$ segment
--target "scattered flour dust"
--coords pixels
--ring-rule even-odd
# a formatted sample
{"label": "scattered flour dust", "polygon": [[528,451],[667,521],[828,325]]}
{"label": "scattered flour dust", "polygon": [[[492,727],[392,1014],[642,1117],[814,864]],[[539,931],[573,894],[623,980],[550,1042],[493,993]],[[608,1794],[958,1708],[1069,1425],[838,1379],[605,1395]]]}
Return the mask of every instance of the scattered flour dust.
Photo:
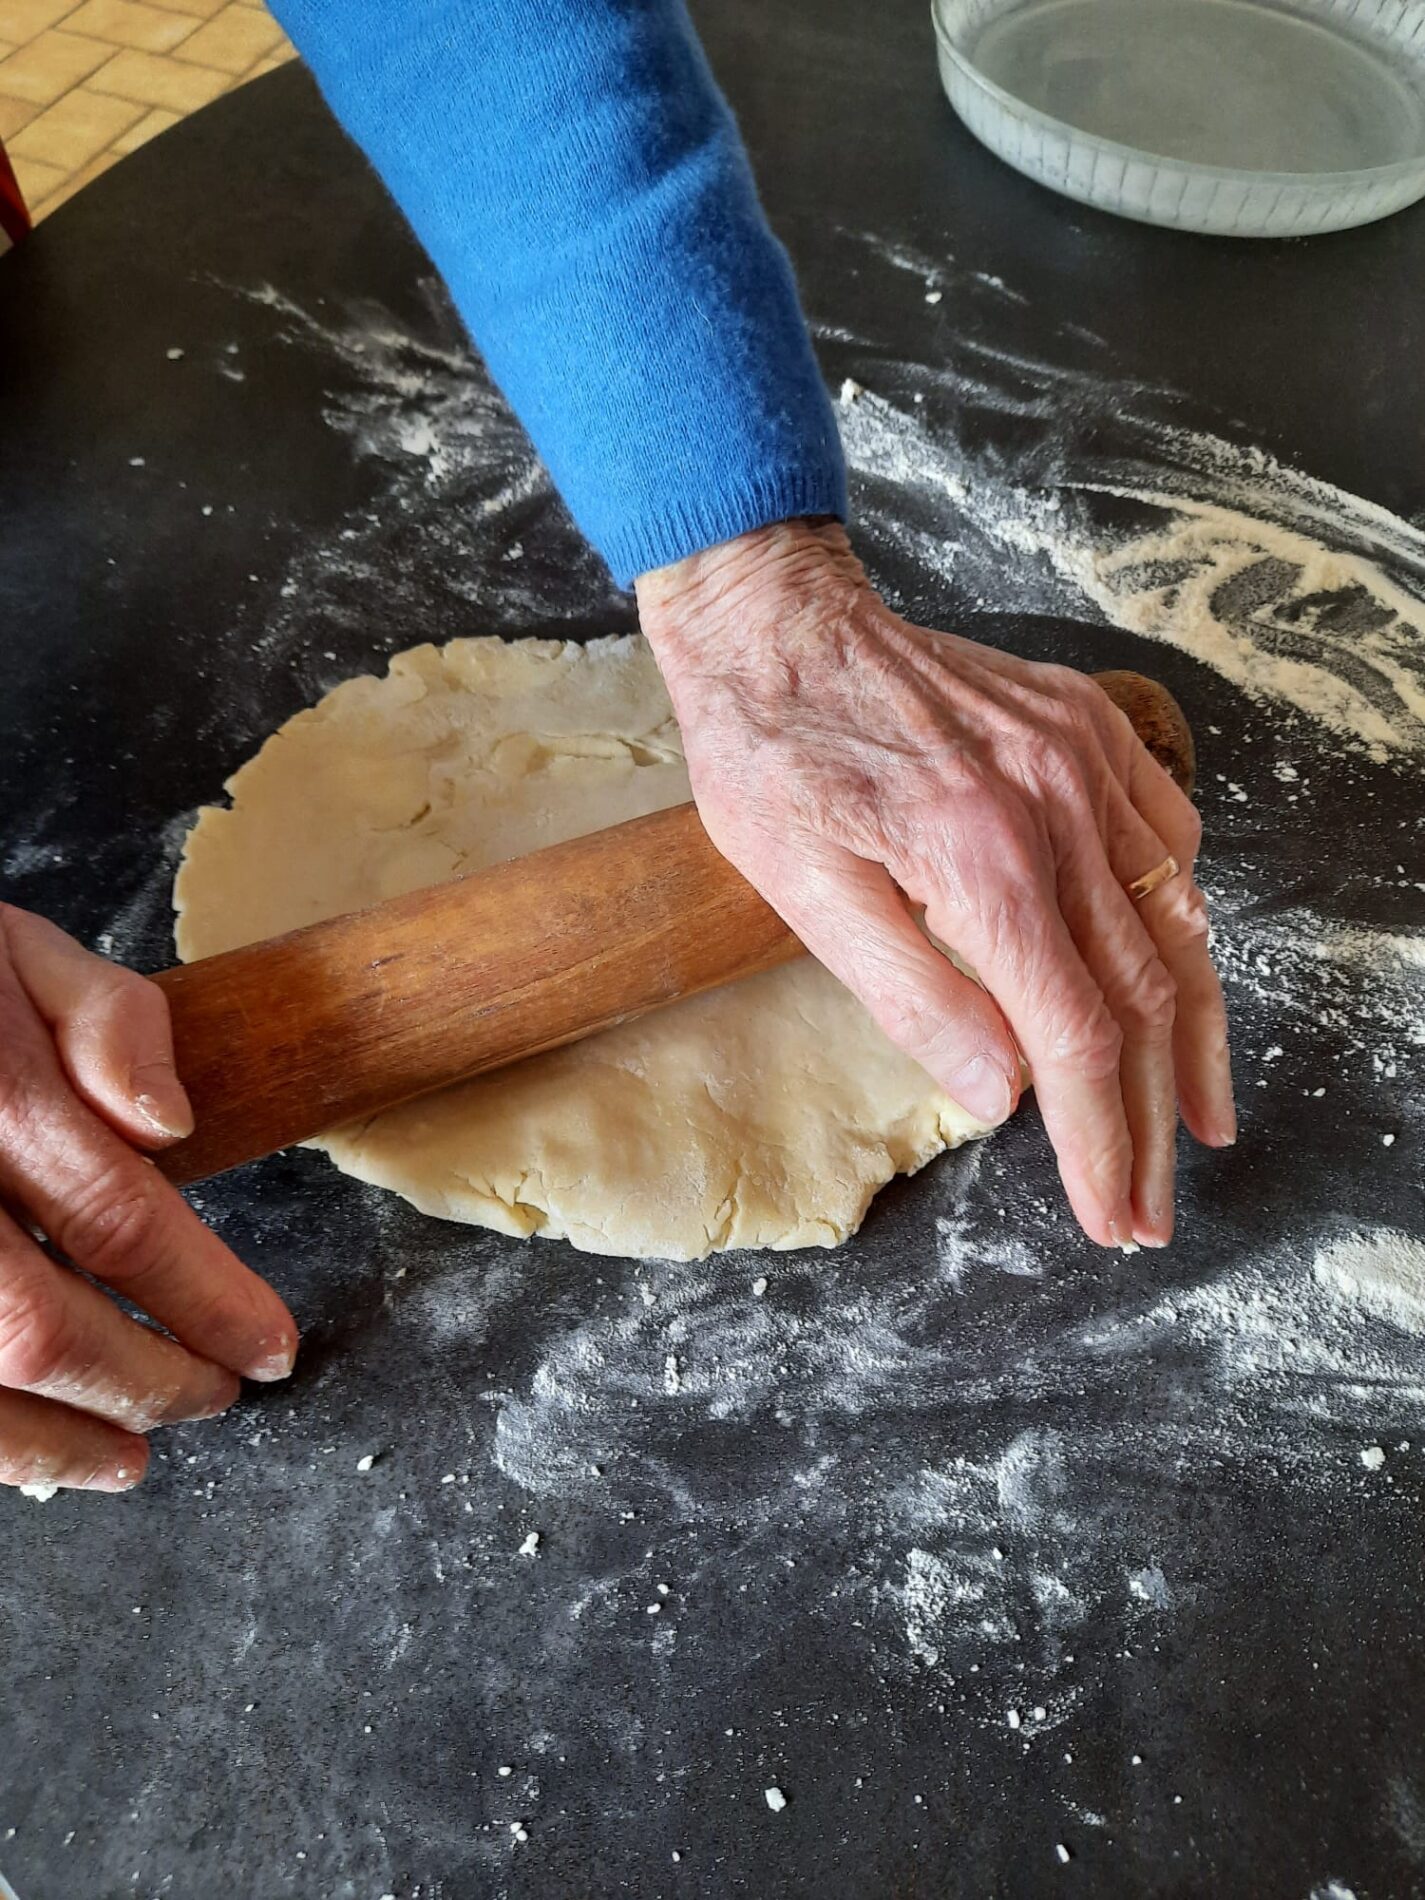
{"label": "scattered flour dust", "polygon": [[[371,670],[373,627],[389,626],[392,651],[422,638],[440,643],[459,633],[550,631],[557,621],[606,615],[609,627],[627,617],[607,572],[573,526],[525,432],[482,371],[442,288],[432,279],[421,285],[425,311],[407,322],[377,304],[357,303],[338,311],[310,310],[265,284],[234,293],[271,311],[282,343],[331,366],[322,418],[381,479],[379,495],[299,547],[252,645],[269,668],[296,672],[312,699],[354,672]],[[524,557],[523,539],[538,520],[547,558],[535,569]]]}
{"label": "scattered flour dust", "polygon": [[[1091,605],[1121,629],[1174,645],[1219,673],[1254,700],[1273,703],[1378,760],[1425,753],[1425,533],[1357,498],[1205,433],[1161,429],[1158,454],[1171,458],[1177,481],[1197,493],[1127,478],[1148,456],[1140,440],[1117,467],[1109,456],[1054,455],[1054,484],[1022,486],[977,463],[952,437],[866,388],[847,382],[839,414],[853,472],[871,485],[869,514],[905,550],[968,583],[984,606],[1012,598],[1025,578],[1006,573],[1006,555],[1033,577],[1024,606],[1080,614]],[[907,493],[940,520],[933,526],[896,512]],[[1038,402],[1016,402],[1014,411],[1053,424]],[[1063,587],[1055,600],[1042,598],[1056,576]]]}
{"label": "scattered flour dust", "polygon": [[[902,1662],[972,1693],[995,1659],[1026,1676],[1021,1739],[1069,1719],[1079,1696],[1072,1653],[1098,1611],[1147,1630],[1191,1599],[1194,1551],[1164,1486],[1194,1497],[1270,1460],[1274,1480],[1315,1496],[1327,1482],[1363,1482],[1360,1449],[1397,1444],[1403,1420],[1425,1436],[1425,1245],[1392,1226],[1343,1226],[1316,1210],[1271,1245],[1241,1242],[1178,1284],[1173,1255],[1112,1292],[1046,1202],[1017,1203],[979,1150],[947,1158],[921,1188],[933,1202],[900,1259],[785,1256],[772,1283],[736,1255],[645,1275],[572,1317],[541,1309],[549,1329],[519,1389],[493,1394],[495,1463],[527,1495],[596,1507],[625,1524],[666,1502],[685,1541],[647,1559],[679,1558],[705,1589],[781,1565],[807,1537],[840,1584],[814,1613],[892,1629]],[[1100,341],[1064,326],[1060,364],[966,335],[939,320],[933,362],[893,362],[842,328],[817,326],[836,351],[857,531],[873,572],[884,555],[934,609],[1094,618],[1182,650],[1271,713],[1292,754],[1263,760],[1259,777],[1308,805],[1317,768],[1414,769],[1425,750],[1425,531],[1252,449],[1171,421],[1172,401],[1106,376]],[[327,354],[335,367],[327,420],[383,477],[384,496],[296,558],[258,645],[266,658],[302,657],[315,693],[331,683],[318,664],[383,613],[411,639],[530,628],[618,602],[570,527],[559,527],[549,484],[442,308],[418,339],[382,310],[318,318],[264,291],[292,346]],[[1210,867],[1219,956],[1245,1053],[1263,1084],[1324,1056],[1414,1114],[1407,1066],[1425,1044],[1425,937],[1327,918],[1298,894],[1264,907],[1259,864],[1218,850]],[[447,1350],[473,1351],[510,1300],[533,1296],[537,1263],[496,1248],[479,1276],[458,1265],[411,1286],[394,1313]],[[908,249],[882,260],[915,297],[946,285],[1014,317],[1012,289]],[[622,1573],[605,1577],[570,1610],[592,1630],[612,1630]],[[568,560],[524,560],[536,512]],[[695,1642],[696,1622],[659,1617],[660,1641]],[[1335,1112],[1313,1069],[1300,1113]],[[983,1717],[1004,1730],[1003,1675]]]}
{"label": "scattered flour dust", "polygon": [[[1256,699],[1313,722],[1336,740],[1382,760],[1425,752],[1425,528],[1246,445],[1175,422],[1176,393],[1127,383],[1106,373],[1097,340],[1068,323],[1059,327],[1053,362],[1004,342],[1003,286],[938,255],[848,232],[889,270],[888,295],[901,272],[954,287],[957,306],[991,305],[985,322],[936,328],[932,362],[846,361],[838,418],[851,472],[857,526],[992,609],[1075,614],[1094,605],[1116,626],[1181,648]],[[996,446],[1012,422],[1012,457]]]}
{"label": "scattered flour dust", "polygon": [[1123,542],[1102,541],[1085,549],[1056,538],[1046,543],[1053,557],[1115,624],[1181,647],[1256,698],[1285,702],[1348,740],[1361,742],[1376,756],[1425,749],[1425,602],[1407,594],[1362,557],[1328,550],[1297,532],[1215,504],[1120,490],[1119,495],[1166,511],[1167,525]]}
{"label": "scattered flour dust", "polygon": [[967,1604],[975,1604],[983,1594],[974,1583],[957,1574],[943,1558],[918,1547],[911,1547],[906,1558],[906,1574],[902,1597],[907,1644],[912,1654],[931,1666],[939,1661],[939,1633],[948,1626],[953,1616]]}
{"label": "scattered flour dust", "polygon": [[[1238,1036],[1240,1054],[1254,1014],[1267,1016],[1274,1038],[1261,1055],[1263,1064],[1278,1062],[1285,1052],[1279,1039],[1286,1036],[1305,1060],[1313,1062],[1324,1101],[1327,1083],[1397,1084],[1411,1073],[1425,1044],[1425,937],[1338,922],[1297,904],[1264,911],[1255,882],[1215,863],[1204,879],[1214,914],[1214,960],[1243,1025]],[[1328,1070],[1323,1053],[1329,1041],[1334,1057]]]}
{"label": "scattered flour dust", "polygon": [[1327,1244],[1317,1253],[1313,1271],[1318,1284],[1332,1294],[1409,1332],[1425,1335],[1425,1241],[1397,1232],[1382,1230],[1370,1235],[1354,1234]]}
{"label": "scattered flour dust", "polygon": [[[1099,1607],[1116,1602],[1124,1615],[1150,1619],[1172,1612],[1177,1590],[1166,1560],[1141,1547],[1142,1523],[1131,1504],[1135,1471],[1155,1487],[1167,1472],[1193,1490],[1229,1461],[1271,1460],[1281,1482],[1314,1494],[1352,1462],[1374,1473],[1388,1455],[1365,1436],[1402,1416],[1425,1428],[1425,1243],[1389,1229],[1360,1229],[1324,1242],[1310,1259],[1294,1259],[1286,1246],[1156,1301],[1074,1328],[1046,1358],[1023,1364],[1024,1384],[1051,1397],[1103,1381],[1126,1399],[1117,1420],[1022,1430],[988,1459],[960,1455],[904,1478],[889,1490],[888,1511],[910,1539],[896,1590],[907,1652],[924,1667],[960,1670],[996,1651],[1011,1655],[1052,1685],[1073,1635]],[[1178,1389],[1182,1400],[1165,1419],[1137,1402],[1151,1386]],[[1067,1714],[1075,1698],[1070,1686],[1043,1691],[1049,1725]]]}
{"label": "scattered flour dust", "polygon": [[[1258,701],[1270,702],[1379,760],[1425,753],[1425,530],[1251,448],[1155,417],[1151,392],[1122,387],[1095,365],[1074,369],[952,333],[937,364],[900,365],[895,401],[853,375],[842,381],[838,418],[852,473],[856,522],[870,543],[887,542],[990,607],[1076,614],[1094,607],[1120,628],[1180,647]],[[297,562],[268,643],[279,646],[328,617],[341,620],[340,582],[393,591],[392,609],[433,639],[449,595],[484,603],[490,630],[579,610],[609,591],[594,560],[571,532],[568,559],[525,576],[509,524],[560,506],[528,441],[475,363],[441,294],[431,288],[429,331],[419,336],[374,305],[320,318],[266,286],[240,294],[275,311],[293,345],[327,354],[343,373],[324,414],[360,455],[387,470],[389,495]],[[962,417],[973,409],[1015,420],[1015,462],[966,446]],[[438,540],[440,589],[413,587],[400,533],[403,522]],[[937,284],[955,277],[953,261],[900,247],[883,262]],[[1004,293],[967,272],[956,295]],[[1093,422],[1078,440],[1076,417]]]}
{"label": "scattered flour dust", "polygon": [[[1274,1256],[1240,1265],[1102,1329],[1086,1327],[1080,1341],[1088,1351],[1140,1356],[1165,1341],[1203,1353],[1219,1387],[1268,1395],[1284,1415],[1347,1429],[1370,1429],[1370,1402],[1385,1395],[1425,1420],[1425,1243],[1390,1229],[1361,1229],[1324,1242],[1309,1261],[1292,1259],[1286,1247]],[[1320,1455],[1304,1436],[1283,1450],[1297,1466]]]}

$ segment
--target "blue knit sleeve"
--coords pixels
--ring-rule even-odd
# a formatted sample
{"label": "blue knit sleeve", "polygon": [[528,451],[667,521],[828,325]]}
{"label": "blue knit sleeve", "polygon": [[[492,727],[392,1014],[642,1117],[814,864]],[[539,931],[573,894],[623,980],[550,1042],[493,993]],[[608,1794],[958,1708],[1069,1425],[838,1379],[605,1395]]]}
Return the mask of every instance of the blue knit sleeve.
{"label": "blue knit sleeve", "polygon": [[345,127],[369,155],[432,257],[496,379],[527,428],[579,524],[624,585],[637,574],[774,520],[809,514],[845,515],[845,473],[833,413],[810,343],[787,258],[767,227],[735,124],[713,81],[681,0],[276,0],[275,8]]}

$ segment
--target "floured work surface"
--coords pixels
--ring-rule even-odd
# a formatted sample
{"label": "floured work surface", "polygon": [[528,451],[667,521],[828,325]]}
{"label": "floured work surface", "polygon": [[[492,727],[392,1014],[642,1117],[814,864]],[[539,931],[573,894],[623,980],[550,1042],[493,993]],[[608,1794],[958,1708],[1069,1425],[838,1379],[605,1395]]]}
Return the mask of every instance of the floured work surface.
{"label": "floured work surface", "polygon": [[[863,551],[906,611],[1078,664],[1154,671],[1187,707],[1199,741],[1207,859],[1244,1116],[1235,1152],[1184,1156],[1181,1238],[1167,1254],[1104,1257],[1071,1229],[1034,1114],[886,1189],[847,1247],[660,1266],[436,1223],[301,1152],[202,1187],[198,1204],[294,1304],[308,1335],[300,1378],[215,1424],[161,1435],[152,1480],[126,1502],[2,1499],[0,1866],[26,1900],[197,1891],[214,1882],[272,1895],[797,1894],[1404,1896],[1425,1885],[1421,1209],[1419,596],[1425,225],[1415,216],[1321,246],[1221,247],[1097,219],[1035,191],[962,137],[936,95],[920,8],[795,7],[769,38],[749,0],[706,21],[840,390]],[[572,534],[378,194],[327,130],[298,73],[248,87],[125,162],[0,265],[0,359],[31,366],[4,403],[0,591],[11,616],[0,767],[5,891],[149,968],[171,957],[169,888],[192,812],[285,718],[403,647],[470,634],[601,636],[631,623]],[[122,283],[127,324],[100,336],[64,318]],[[251,217],[214,215],[241,174]]]}

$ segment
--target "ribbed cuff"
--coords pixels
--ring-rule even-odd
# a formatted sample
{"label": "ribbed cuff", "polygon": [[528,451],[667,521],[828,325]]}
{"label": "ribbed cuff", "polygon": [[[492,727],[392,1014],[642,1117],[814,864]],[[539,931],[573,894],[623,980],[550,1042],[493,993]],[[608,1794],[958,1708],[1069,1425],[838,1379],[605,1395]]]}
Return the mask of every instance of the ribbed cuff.
{"label": "ribbed cuff", "polygon": [[760,474],[730,483],[725,477],[706,495],[673,499],[658,512],[591,535],[621,588],[629,588],[636,577],[778,521],[813,516],[832,516],[845,522],[848,512],[846,473],[840,462]]}

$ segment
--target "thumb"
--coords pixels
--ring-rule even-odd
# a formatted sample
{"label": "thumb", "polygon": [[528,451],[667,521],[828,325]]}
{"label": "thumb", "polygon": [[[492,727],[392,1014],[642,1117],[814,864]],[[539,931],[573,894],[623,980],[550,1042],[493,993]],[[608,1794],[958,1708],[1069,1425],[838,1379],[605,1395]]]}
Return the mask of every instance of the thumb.
{"label": "thumb", "polygon": [[35,1011],[50,1030],[66,1076],[80,1098],[120,1134],[146,1148],[160,1147],[193,1131],[192,1109],[176,1074],[168,1006],[162,991],[142,976],[90,953],[46,920],[10,907],[0,907],[0,940],[9,950],[12,966]]}
{"label": "thumb", "polygon": [[995,1001],[924,934],[885,866],[817,841],[814,858],[799,862],[782,885],[762,891],[813,955],[855,994],[890,1040],[918,1062],[966,1112],[987,1127],[998,1126],[1014,1109],[1020,1092],[1022,1065],[1011,1033]]}

